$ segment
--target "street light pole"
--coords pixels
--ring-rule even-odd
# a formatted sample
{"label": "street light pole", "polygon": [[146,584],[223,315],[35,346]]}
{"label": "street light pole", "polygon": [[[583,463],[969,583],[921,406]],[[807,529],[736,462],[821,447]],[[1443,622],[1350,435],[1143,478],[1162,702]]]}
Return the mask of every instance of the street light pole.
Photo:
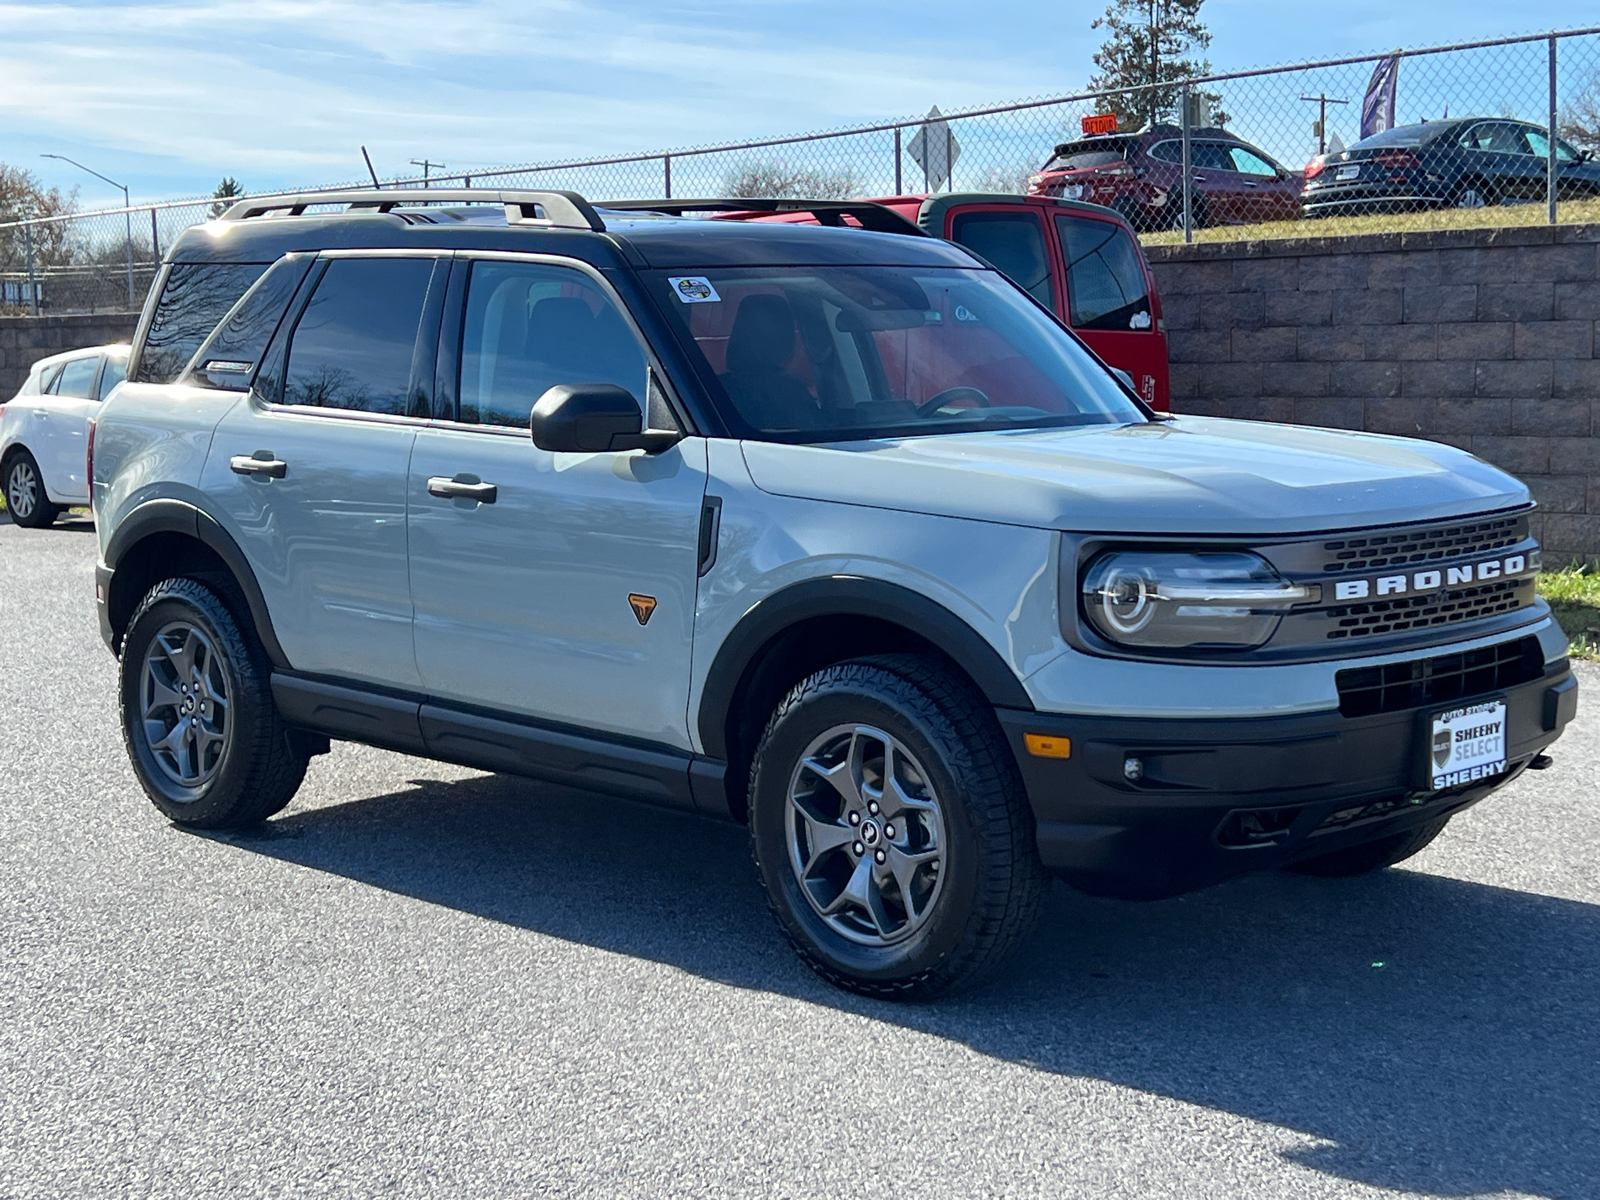
{"label": "street light pole", "polygon": [[128,187],[66,156],[46,153],[40,156],[65,161],[123,191],[124,199],[126,261],[127,265],[127,293],[128,307],[131,312],[136,306],[133,267],[133,252],[131,236],[131,204]]}

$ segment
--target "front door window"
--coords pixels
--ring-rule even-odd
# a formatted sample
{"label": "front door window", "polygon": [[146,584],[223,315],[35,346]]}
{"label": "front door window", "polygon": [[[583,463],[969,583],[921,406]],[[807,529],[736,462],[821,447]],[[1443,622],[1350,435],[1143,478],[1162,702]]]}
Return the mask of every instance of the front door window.
{"label": "front door window", "polygon": [[588,277],[570,269],[542,264],[482,261],[472,267],[462,339],[461,420],[466,423],[527,429],[532,407],[548,388],[561,384],[600,383],[623,387],[637,398],[644,398],[647,388],[646,360],[640,345],[618,310]]}

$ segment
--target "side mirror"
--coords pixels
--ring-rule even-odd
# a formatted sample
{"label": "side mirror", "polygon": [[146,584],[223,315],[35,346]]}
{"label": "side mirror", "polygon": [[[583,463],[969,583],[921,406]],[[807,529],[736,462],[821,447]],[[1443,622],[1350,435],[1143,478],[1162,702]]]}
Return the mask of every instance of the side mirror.
{"label": "side mirror", "polygon": [[593,383],[551,386],[539,399],[530,413],[530,434],[535,445],[546,451],[588,453],[642,449],[653,453],[668,449],[682,438],[677,432],[644,432],[640,404],[627,389],[613,385]]}

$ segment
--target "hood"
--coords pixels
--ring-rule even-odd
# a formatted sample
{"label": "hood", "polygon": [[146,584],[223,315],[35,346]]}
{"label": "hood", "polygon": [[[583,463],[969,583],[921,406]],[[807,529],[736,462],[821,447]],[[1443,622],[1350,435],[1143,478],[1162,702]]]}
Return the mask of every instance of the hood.
{"label": "hood", "polygon": [[745,442],[744,457],[757,487],[774,494],[1026,526],[1094,533],[1286,535],[1440,519],[1524,505],[1530,494],[1520,481],[1461,450],[1424,440],[1255,422],[1185,417],[1159,423],[1052,430],[980,432],[814,446]]}

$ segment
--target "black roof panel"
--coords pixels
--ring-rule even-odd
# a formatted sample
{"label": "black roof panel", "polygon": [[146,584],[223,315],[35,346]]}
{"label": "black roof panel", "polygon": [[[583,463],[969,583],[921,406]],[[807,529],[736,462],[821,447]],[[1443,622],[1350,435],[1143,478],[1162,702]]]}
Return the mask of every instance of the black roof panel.
{"label": "black roof panel", "polygon": [[553,254],[580,259],[601,268],[619,268],[629,264],[655,268],[776,265],[840,265],[853,264],[973,267],[976,261],[960,248],[935,239],[806,225],[607,215],[607,232],[458,220],[415,222],[402,213],[344,212],[210,222],[183,231],[165,256],[172,262],[272,262],[287,253],[342,249],[487,250]]}

